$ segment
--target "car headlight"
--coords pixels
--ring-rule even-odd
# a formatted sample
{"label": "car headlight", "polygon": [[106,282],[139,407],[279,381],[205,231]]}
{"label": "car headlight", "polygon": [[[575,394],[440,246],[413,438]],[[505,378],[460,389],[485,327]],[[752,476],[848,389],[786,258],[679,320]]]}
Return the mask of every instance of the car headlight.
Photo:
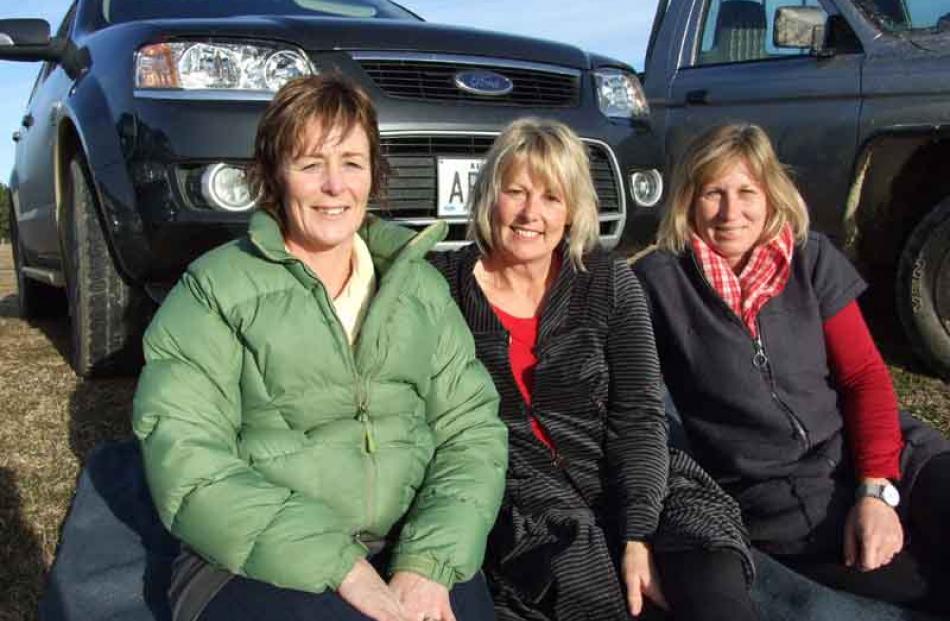
{"label": "car headlight", "polygon": [[137,51],[135,58],[135,85],[136,89],[187,90],[276,91],[289,80],[314,73],[314,69],[304,54],[297,50],[256,44],[213,42],[195,42],[175,41],[144,46]]}
{"label": "car headlight", "polygon": [[254,197],[252,197],[247,183],[246,172],[243,168],[225,163],[216,163],[206,167],[201,178],[201,188],[202,194],[206,201],[214,207],[220,210],[234,212],[246,211],[254,207],[256,202]]}
{"label": "car headlight", "polygon": [[638,78],[633,74],[616,68],[602,68],[594,71],[595,84],[598,104],[602,113],[610,118],[635,118],[649,116],[649,106]]}

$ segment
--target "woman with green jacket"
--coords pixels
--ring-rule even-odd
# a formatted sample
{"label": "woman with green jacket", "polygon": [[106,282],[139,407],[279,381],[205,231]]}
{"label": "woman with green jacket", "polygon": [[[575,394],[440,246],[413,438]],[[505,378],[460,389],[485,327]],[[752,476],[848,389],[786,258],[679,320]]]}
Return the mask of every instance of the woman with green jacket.
{"label": "woman with green jacket", "polygon": [[252,180],[261,208],[253,215],[247,236],[216,249],[193,263],[162,305],[145,337],[146,363],[134,401],[134,430],[141,441],[150,489],[163,522],[183,543],[170,590],[175,619],[365,619],[403,621],[464,621],[494,618],[480,568],[486,538],[500,504],[507,456],[506,431],[497,416],[497,396],[488,374],[475,358],[473,340],[439,273],[425,262],[425,253],[444,237],[445,225],[435,225],[418,234],[366,215],[367,201],[384,180],[375,113],[367,94],[337,75],[302,78],[282,87],[268,107],[258,129]]}

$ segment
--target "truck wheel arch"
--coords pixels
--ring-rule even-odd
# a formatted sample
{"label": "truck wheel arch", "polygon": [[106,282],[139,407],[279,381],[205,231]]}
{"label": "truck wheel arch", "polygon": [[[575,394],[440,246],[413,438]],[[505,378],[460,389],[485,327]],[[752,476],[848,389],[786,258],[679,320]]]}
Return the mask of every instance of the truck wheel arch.
{"label": "truck wheel arch", "polygon": [[868,266],[896,266],[904,246],[914,229],[943,198],[950,195],[950,127],[940,130],[931,126],[894,128],[877,132],[865,141],[853,165],[852,185],[844,215],[845,247],[851,257]]}
{"label": "truck wheel arch", "polygon": [[887,288],[893,287],[897,315],[914,352],[942,377],[950,377],[950,130],[932,128],[878,134],[874,140],[869,140],[856,163],[851,198],[858,196],[861,200],[849,204],[846,213],[845,230],[849,232],[846,244],[848,251],[874,274],[878,266],[884,268],[879,274],[887,277]]}
{"label": "truck wheel arch", "polygon": [[70,362],[77,374],[84,377],[96,375],[122,375],[137,371],[141,363],[140,338],[151,309],[143,295],[122,276],[111,242],[101,205],[101,198],[81,140],[74,126],[65,123],[60,129],[55,152],[56,180],[56,224],[60,243],[63,273],[70,316],[71,349]]}

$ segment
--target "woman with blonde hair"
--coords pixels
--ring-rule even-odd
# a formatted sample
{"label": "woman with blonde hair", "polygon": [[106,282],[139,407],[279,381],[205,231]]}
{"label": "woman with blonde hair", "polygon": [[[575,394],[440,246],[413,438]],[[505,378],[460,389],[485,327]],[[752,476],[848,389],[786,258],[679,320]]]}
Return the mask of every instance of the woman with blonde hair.
{"label": "woman with blonde hair", "polygon": [[829,586],[904,605],[948,611],[947,560],[950,556],[946,526],[950,519],[950,445],[931,428],[900,415],[889,375],[855,301],[866,285],[855,270],[825,236],[808,230],[808,209],[761,128],[746,123],[715,127],[693,141],[674,171],[669,208],[658,231],[658,250],[640,259],[634,267],[648,294],[663,375],[684,425],[692,456],[739,502],[754,545],[790,567]]}
{"label": "woman with blonde hair", "polygon": [[613,258],[598,247],[597,198],[590,175],[586,145],[568,128],[559,122],[529,118],[513,122],[493,143],[472,193],[469,237],[476,243],[457,251],[429,257],[442,272],[474,335],[478,357],[488,369],[501,396],[500,414],[509,431],[509,470],[501,514],[490,537],[485,566],[499,619],[624,620],[643,611],[645,599],[671,608],[675,619],[756,619],[746,587],[751,570],[737,507],[687,456],[668,449],[660,376],[646,302],[636,279],[623,260]]}

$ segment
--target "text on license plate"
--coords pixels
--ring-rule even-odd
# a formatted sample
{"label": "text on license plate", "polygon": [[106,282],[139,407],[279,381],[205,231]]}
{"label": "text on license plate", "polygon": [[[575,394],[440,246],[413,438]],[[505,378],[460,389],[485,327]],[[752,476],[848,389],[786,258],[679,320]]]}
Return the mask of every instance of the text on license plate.
{"label": "text on license plate", "polygon": [[478,158],[437,157],[437,195],[438,201],[437,216],[442,217],[456,217],[468,215],[467,202],[484,159]]}

